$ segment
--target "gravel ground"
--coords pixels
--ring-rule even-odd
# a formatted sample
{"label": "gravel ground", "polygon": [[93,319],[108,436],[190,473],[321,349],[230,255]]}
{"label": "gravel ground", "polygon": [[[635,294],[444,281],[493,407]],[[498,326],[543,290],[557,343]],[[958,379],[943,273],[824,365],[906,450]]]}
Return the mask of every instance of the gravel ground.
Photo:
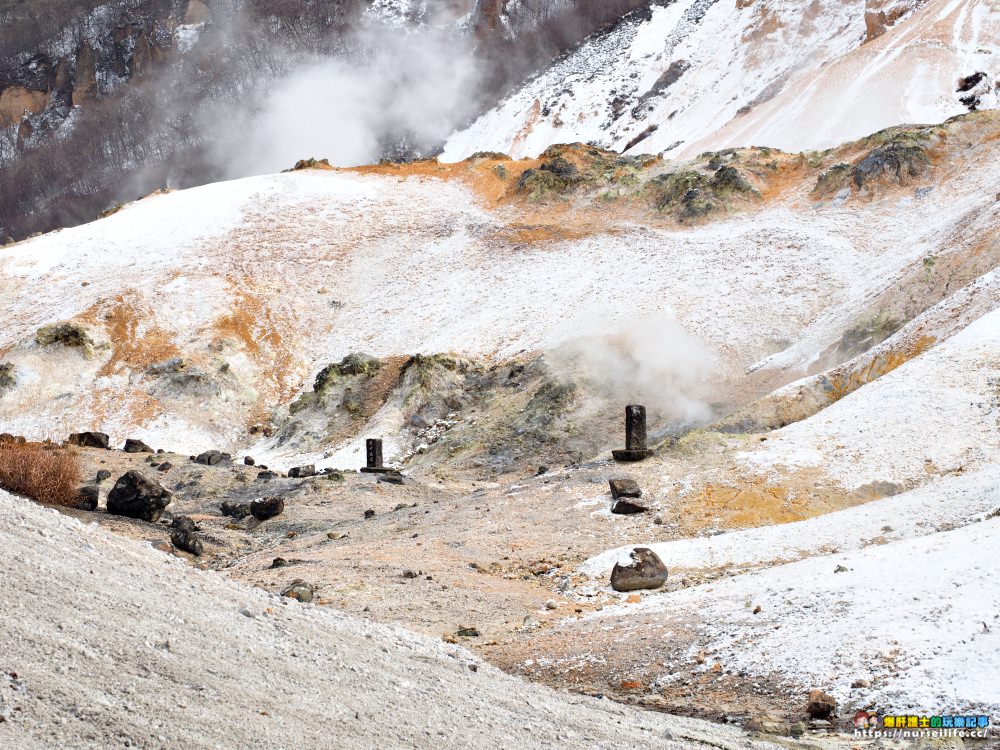
{"label": "gravel ground", "polygon": [[139,747],[144,748],[547,748],[568,746],[594,748],[769,748],[731,728],[631,709],[606,701],[555,692],[502,673],[459,648],[323,608],[283,600],[213,572],[197,570],[178,559],[0,491],[0,549],[4,549],[4,575],[0,577],[0,639],[0,747],[22,749]]}

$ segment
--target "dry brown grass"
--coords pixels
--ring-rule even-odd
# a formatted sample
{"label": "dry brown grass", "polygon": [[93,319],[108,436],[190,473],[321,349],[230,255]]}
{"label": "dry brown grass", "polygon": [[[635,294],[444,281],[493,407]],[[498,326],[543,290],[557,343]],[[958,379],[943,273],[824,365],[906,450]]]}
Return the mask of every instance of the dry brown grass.
{"label": "dry brown grass", "polygon": [[70,506],[77,503],[81,478],[81,472],[75,452],[37,443],[16,444],[12,443],[0,443],[0,488],[15,494],[22,495],[43,503]]}

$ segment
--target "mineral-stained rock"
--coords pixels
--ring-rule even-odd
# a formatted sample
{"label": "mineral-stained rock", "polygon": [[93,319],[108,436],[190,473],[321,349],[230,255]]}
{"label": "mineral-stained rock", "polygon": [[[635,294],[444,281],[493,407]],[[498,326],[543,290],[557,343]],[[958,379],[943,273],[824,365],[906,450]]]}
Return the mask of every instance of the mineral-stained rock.
{"label": "mineral-stained rock", "polygon": [[312,601],[314,594],[314,590],[312,586],[300,579],[296,579],[291,584],[281,591],[281,596],[295,599],[301,602],[307,603]]}
{"label": "mineral-stained rock", "polygon": [[284,500],[280,497],[265,497],[254,501],[250,505],[250,513],[257,519],[261,521],[267,520],[276,516],[283,512],[284,508]]}
{"label": "mineral-stained rock", "polygon": [[630,564],[625,566],[616,563],[611,575],[611,585],[614,590],[623,592],[647,589],[657,589],[665,583],[668,573],[667,568],[660,558],[649,548],[639,547],[632,550]]}
{"label": "mineral-stained rock", "polygon": [[108,495],[107,506],[109,513],[155,522],[159,519],[165,508],[171,501],[171,494],[166,488],[135,470],[130,470],[120,477]]}
{"label": "mineral-stained rock", "polygon": [[125,440],[124,452],[129,453],[154,453],[153,449],[140,440],[130,438]]}

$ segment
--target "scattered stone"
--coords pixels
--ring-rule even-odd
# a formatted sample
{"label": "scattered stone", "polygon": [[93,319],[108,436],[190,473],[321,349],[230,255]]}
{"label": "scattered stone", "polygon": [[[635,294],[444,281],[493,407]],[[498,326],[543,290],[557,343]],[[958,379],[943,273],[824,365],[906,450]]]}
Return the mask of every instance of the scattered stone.
{"label": "scattered stone", "polygon": [[286,567],[290,564],[288,560],[284,558],[279,557],[274,558],[270,567],[271,569],[275,569],[279,568]]}
{"label": "scattered stone", "polygon": [[415,579],[419,577],[420,573],[409,569],[407,569],[402,572],[401,577],[405,579]]}
{"label": "scattered stone", "polygon": [[817,689],[813,689],[809,691],[807,702],[807,713],[812,719],[823,720],[827,720],[836,713],[837,707],[837,702],[835,698],[821,690]]}
{"label": "scattered stone", "polygon": [[397,485],[403,485],[404,483],[403,475],[396,473],[386,473],[379,476],[377,480],[379,482]]}
{"label": "scattered stone", "polygon": [[370,519],[375,517],[375,511],[372,509],[368,509],[364,511],[364,518],[366,519]]}
{"label": "scattered stone", "polygon": [[80,447],[87,447],[103,449],[109,449],[110,443],[108,434],[92,431],[71,434],[68,439],[69,444]]}
{"label": "scattered stone", "polygon": [[790,732],[789,723],[771,715],[765,715],[752,718],[746,723],[746,728],[751,731],[772,735],[787,736]]}
{"label": "scattered stone", "polygon": [[668,569],[662,561],[651,549],[643,547],[633,548],[630,564],[625,566],[616,563],[611,574],[611,585],[614,590],[621,592],[626,592],[645,589],[658,589],[667,581]]}
{"label": "scattered stone", "polygon": [[314,596],[314,590],[312,586],[300,579],[297,579],[280,592],[282,596],[294,599],[304,603],[308,603],[312,601]]}
{"label": "scattered stone", "polygon": [[210,450],[197,455],[193,460],[193,462],[204,465],[213,466],[221,464],[229,460],[229,455],[215,450]]}
{"label": "scattered stone", "polygon": [[615,500],[623,497],[632,498],[638,498],[642,496],[642,491],[635,480],[630,478],[622,478],[620,479],[613,479],[609,480],[609,484],[612,495]]}
{"label": "scattered stone", "polygon": [[79,510],[93,511],[97,509],[99,501],[100,491],[99,487],[95,484],[90,484],[80,487],[78,500],[73,507]]}
{"label": "scattered stone", "polygon": [[848,572],[848,570],[845,566],[841,565],[837,565],[834,571],[835,574],[838,573]]}
{"label": "scattered stone", "polygon": [[611,511],[614,514],[627,515],[647,512],[650,508],[634,499],[620,498],[613,501]]}
{"label": "scattered stone", "polygon": [[120,477],[108,495],[107,502],[108,513],[141,519],[150,522],[156,522],[162,514],[164,509],[171,501],[171,493],[160,484],[137,471],[131,470]]}
{"label": "scattered stone", "polygon": [[303,478],[310,477],[315,475],[315,465],[306,465],[304,466],[294,467],[289,470],[288,475],[291,478]]}
{"label": "scattered stone", "polygon": [[196,522],[188,516],[184,515],[173,517],[171,522],[171,526],[176,529],[194,532],[199,531]]}
{"label": "scattered stone", "polygon": [[250,456],[245,456],[247,457],[244,457],[243,461],[246,466],[254,466],[255,464],[255,460],[254,458]]}
{"label": "scattered stone", "polygon": [[264,497],[250,503],[250,513],[261,522],[277,516],[283,512],[284,508],[284,500],[280,497]]}
{"label": "scattered stone", "polygon": [[251,508],[249,503],[239,503],[228,501],[224,501],[220,507],[221,513],[225,516],[241,519],[251,515]]}
{"label": "scattered stone", "polygon": [[550,599],[545,602],[545,608],[549,610],[554,610],[558,609],[558,603],[554,600]]}
{"label": "scattered stone", "polygon": [[185,526],[176,528],[171,535],[171,542],[176,548],[189,553],[195,556],[202,556],[204,549],[203,543],[193,529]]}
{"label": "scattered stone", "polygon": [[265,470],[259,472],[256,478],[259,481],[269,481],[278,478],[278,475],[271,471]]}
{"label": "scattered stone", "polygon": [[154,450],[142,441],[141,440],[129,438],[125,440],[124,451],[126,453],[154,453]]}
{"label": "scattered stone", "polygon": [[171,463],[167,462],[163,462],[158,466],[156,467],[159,472],[166,472],[173,468]]}
{"label": "scattered stone", "polygon": [[95,479],[95,483],[100,483],[107,479],[111,478],[111,472],[104,469],[102,469],[97,471]]}
{"label": "scattered stone", "polygon": [[333,540],[340,540],[348,537],[347,533],[336,531],[332,531],[327,533],[328,539]]}
{"label": "scattered stone", "polygon": [[536,476],[540,476],[545,474],[548,472],[549,468],[547,466],[541,465],[543,466],[539,466],[536,472]]}
{"label": "scattered stone", "polygon": [[856,689],[860,689],[867,688],[871,687],[871,681],[865,678],[858,678],[852,682],[851,687]]}
{"label": "scattered stone", "polygon": [[462,626],[457,630],[456,635],[460,637],[480,637],[481,633],[478,629],[474,627]]}

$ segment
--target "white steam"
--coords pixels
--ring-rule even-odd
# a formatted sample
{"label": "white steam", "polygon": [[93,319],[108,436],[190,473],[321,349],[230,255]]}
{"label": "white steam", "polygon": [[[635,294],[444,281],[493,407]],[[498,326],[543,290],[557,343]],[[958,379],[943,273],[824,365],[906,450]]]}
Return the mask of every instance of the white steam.
{"label": "white steam", "polygon": [[717,356],[698,339],[687,332],[672,318],[660,315],[618,324],[604,333],[584,336],[571,340],[548,354],[548,360],[558,374],[567,379],[580,380],[587,384],[591,400],[584,408],[602,410],[631,403],[644,404],[655,420],[687,423],[705,421],[713,415],[709,402],[720,370]]}
{"label": "white steam", "polygon": [[404,145],[425,149],[440,142],[475,109],[479,76],[469,41],[456,35],[453,30],[422,27],[413,31],[397,26],[370,26],[347,41],[351,57],[314,60],[296,66],[293,72],[270,85],[251,111],[214,113],[213,120],[223,117],[233,132],[217,155],[228,177],[279,171],[306,157],[327,158],[333,166],[352,166],[376,162],[386,151]]}

